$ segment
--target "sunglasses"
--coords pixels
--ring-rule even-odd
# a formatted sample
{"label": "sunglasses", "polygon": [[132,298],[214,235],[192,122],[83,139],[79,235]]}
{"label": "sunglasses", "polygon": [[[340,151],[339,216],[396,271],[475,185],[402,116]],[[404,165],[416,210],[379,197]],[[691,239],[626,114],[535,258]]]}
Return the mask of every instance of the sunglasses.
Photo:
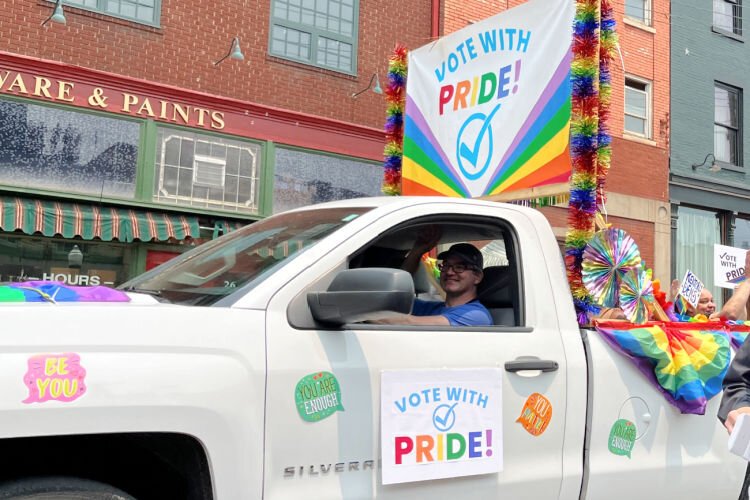
{"label": "sunglasses", "polygon": [[445,272],[451,269],[456,273],[460,274],[468,270],[474,270],[477,268],[474,266],[461,263],[454,264],[440,263],[437,267],[441,272]]}

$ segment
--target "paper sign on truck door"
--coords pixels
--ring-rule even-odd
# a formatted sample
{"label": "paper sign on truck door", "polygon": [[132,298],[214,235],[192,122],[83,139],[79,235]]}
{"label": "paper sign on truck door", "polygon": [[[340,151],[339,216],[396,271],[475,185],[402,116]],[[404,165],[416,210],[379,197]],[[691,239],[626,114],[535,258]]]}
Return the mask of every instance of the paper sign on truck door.
{"label": "paper sign on truck door", "polygon": [[499,472],[503,466],[502,410],[501,397],[502,370],[489,368],[485,369],[398,371],[384,371],[381,375],[381,438],[383,484],[388,484]]}

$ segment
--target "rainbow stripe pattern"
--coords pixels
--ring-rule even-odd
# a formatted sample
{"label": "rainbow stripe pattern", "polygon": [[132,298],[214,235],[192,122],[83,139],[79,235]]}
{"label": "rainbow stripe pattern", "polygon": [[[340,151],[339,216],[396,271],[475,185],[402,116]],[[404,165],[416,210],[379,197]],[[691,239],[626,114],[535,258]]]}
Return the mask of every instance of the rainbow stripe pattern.
{"label": "rainbow stripe pattern", "polygon": [[650,380],[666,399],[683,413],[703,415],[708,401],[721,391],[723,379],[729,366],[731,353],[729,327],[726,323],[717,322],[697,323],[674,323],[654,322],[643,325],[634,325],[622,322],[603,322],[597,322],[596,329],[605,341],[619,352],[632,360],[640,371]]}
{"label": "rainbow stripe pattern", "polygon": [[[497,165],[492,170],[491,178],[483,192],[477,195],[492,195],[507,191],[535,187],[567,181],[570,175],[570,154],[568,145],[570,128],[570,74],[571,56],[569,52],[558,66],[553,76]],[[403,189],[414,195],[438,195],[458,197],[472,197],[471,193],[459,172],[452,164],[447,153],[440,145],[423,113],[411,98],[407,96],[406,117],[403,148]]]}
{"label": "rainbow stripe pattern", "polygon": [[125,292],[102,286],[72,286],[52,281],[29,281],[27,282],[16,282],[0,285],[0,302],[47,302],[51,303],[64,302],[127,302],[131,300]]}

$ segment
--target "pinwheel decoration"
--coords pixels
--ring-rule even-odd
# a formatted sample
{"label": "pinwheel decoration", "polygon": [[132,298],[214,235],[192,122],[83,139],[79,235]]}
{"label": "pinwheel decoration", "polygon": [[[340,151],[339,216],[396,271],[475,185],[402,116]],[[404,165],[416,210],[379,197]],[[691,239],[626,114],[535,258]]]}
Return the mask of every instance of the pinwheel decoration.
{"label": "pinwheel decoration", "polygon": [[627,272],[641,267],[641,259],[639,250],[633,239],[624,231],[619,229],[607,229],[596,233],[584,249],[582,267],[582,276],[584,285],[597,303],[605,307],[617,307],[619,302],[619,294],[622,277]]}
{"label": "pinwheel decoration", "polygon": [[654,294],[652,282],[649,278],[647,273],[638,267],[637,269],[631,269],[622,276],[619,292],[620,307],[631,322],[635,324],[642,324],[648,321],[649,315],[654,300]]}

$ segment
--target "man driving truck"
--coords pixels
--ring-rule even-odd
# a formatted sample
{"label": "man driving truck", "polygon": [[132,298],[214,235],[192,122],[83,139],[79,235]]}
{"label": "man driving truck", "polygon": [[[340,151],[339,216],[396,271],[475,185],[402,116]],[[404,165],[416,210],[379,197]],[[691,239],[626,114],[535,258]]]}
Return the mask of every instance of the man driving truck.
{"label": "man driving truck", "polygon": [[[374,322],[382,324],[392,324],[450,326],[488,326],[494,324],[489,312],[477,298],[477,288],[483,277],[483,256],[475,246],[467,243],[457,243],[438,255],[440,274],[440,284],[445,293],[445,302],[416,299],[411,314],[397,314]],[[440,230],[434,226],[430,226],[419,233],[412,248],[405,259],[402,268],[413,274],[417,270],[422,255],[436,245],[441,235]]]}

